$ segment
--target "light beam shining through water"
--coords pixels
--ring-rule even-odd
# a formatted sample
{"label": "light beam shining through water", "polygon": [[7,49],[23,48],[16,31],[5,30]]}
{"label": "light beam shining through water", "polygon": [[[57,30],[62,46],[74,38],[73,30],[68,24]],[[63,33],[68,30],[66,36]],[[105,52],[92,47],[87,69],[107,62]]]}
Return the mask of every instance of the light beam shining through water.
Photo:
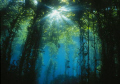
{"label": "light beam shining through water", "polygon": [[48,14],[40,20],[41,23],[44,19],[46,25],[47,24],[48,25],[49,23],[49,27],[50,29],[53,25],[55,28],[62,28],[62,26],[67,25],[71,26],[74,25],[75,25],[73,21],[71,20],[72,14],[73,11],[76,10],[76,6],[74,9],[74,7],[62,6],[61,8],[61,6],[58,8],[53,7],[45,5],[47,7],[51,10],[51,13]]}
{"label": "light beam shining through water", "polygon": [[58,15],[60,13],[56,10],[55,11],[54,9],[52,14],[54,15]]}
{"label": "light beam shining through water", "polygon": [[55,10],[52,10],[52,13],[48,14],[49,19],[50,21],[50,25],[53,25],[51,24],[56,23],[56,26],[63,25],[64,23],[65,22],[70,24],[68,25],[72,25],[73,22],[69,19],[66,17],[69,13],[70,15],[70,9],[63,7],[60,8]]}
{"label": "light beam shining through water", "polygon": [[34,0],[34,4],[37,5],[38,4],[37,0]]}

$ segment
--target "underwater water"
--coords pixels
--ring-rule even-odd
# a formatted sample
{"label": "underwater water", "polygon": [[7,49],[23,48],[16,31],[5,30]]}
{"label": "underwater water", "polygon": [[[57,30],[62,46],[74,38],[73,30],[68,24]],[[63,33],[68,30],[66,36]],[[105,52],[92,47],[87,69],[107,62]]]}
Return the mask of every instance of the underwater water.
{"label": "underwater water", "polygon": [[1,84],[61,84],[111,84],[113,81],[115,84],[119,84],[120,72],[120,39],[119,33],[120,31],[119,25],[120,19],[120,1],[118,0],[111,1],[107,0],[98,1],[94,0],[0,0],[1,28],[1,38],[0,42],[1,48]]}

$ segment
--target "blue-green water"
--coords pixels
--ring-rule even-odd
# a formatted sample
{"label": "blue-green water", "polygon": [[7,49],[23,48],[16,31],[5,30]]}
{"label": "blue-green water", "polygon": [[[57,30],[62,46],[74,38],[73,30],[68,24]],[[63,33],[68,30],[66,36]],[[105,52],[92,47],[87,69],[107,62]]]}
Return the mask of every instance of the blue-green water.
{"label": "blue-green water", "polygon": [[120,61],[119,52],[120,48],[119,41],[120,11],[119,0],[114,0],[110,1],[108,0],[104,1],[86,0],[0,0],[1,32],[0,47],[1,45],[1,76],[2,84],[61,84],[109,84],[112,82],[116,82],[120,77]]}

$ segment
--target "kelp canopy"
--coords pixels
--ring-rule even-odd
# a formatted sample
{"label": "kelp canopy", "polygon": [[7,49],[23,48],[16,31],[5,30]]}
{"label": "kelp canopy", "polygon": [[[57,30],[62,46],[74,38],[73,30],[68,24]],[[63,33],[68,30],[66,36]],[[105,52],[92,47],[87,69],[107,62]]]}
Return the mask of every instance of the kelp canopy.
{"label": "kelp canopy", "polygon": [[108,84],[112,83],[119,84],[118,79],[119,81],[120,75],[120,51],[119,53],[120,47],[120,36],[119,34],[120,30],[119,26],[120,26],[120,0],[103,0],[99,1],[93,0],[0,0],[0,4],[1,34],[0,45],[1,43],[1,83],[4,84],[27,84],[25,83],[32,84]]}

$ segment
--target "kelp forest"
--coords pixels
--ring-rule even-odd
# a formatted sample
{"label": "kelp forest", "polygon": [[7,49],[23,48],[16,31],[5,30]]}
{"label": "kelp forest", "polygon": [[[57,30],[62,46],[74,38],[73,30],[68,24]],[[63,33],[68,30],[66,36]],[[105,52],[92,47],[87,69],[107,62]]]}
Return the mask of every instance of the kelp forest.
{"label": "kelp forest", "polygon": [[120,84],[120,0],[0,0],[0,21],[1,37],[0,42],[1,48],[1,84]]}

